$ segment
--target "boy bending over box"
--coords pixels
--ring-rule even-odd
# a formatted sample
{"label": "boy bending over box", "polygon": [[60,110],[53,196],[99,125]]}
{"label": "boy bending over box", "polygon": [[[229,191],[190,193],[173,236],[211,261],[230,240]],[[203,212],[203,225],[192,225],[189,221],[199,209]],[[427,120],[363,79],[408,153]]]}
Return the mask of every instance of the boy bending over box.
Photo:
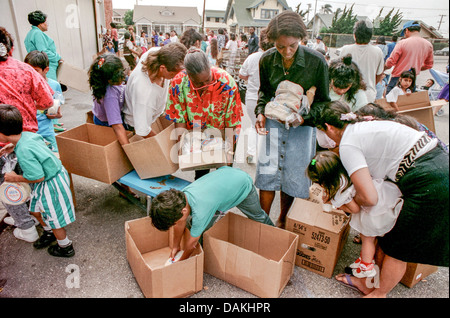
{"label": "boy bending over box", "polygon": [[200,178],[192,183],[181,191],[173,189],[168,190],[161,193],[153,199],[150,214],[154,226],[161,231],[166,231],[174,225],[174,246],[169,257],[173,260],[180,249],[180,242],[186,227],[190,225],[190,236],[185,245],[184,251],[179,261],[189,258],[196,246],[202,234],[214,224],[216,211],[226,212],[236,207],[250,219],[273,226],[273,222],[260,206],[259,197],[251,177],[243,171],[232,167],[224,166]]}

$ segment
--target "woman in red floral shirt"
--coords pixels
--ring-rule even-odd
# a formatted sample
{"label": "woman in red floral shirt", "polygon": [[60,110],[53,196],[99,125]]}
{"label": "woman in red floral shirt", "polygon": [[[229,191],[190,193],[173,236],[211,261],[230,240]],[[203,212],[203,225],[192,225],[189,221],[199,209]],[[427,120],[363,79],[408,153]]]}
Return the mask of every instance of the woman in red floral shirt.
{"label": "woman in red floral shirt", "polygon": [[[243,114],[242,106],[237,85],[233,77],[224,70],[210,66],[208,59],[205,53],[198,49],[192,48],[185,57],[185,70],[174,77],[169,88],[169,97],[166,108],[166,118],[176,123],[176,128],[184,128],[190,130],[197,128],[205,129],[208,128],[216,128],[225,132],[228,137],[230,133],[225,130],[230,127],[234,132],[234,145],[239,135],[241,126],[241,118]],[[209,171],[200,172],[196,169],[196,179]]]}

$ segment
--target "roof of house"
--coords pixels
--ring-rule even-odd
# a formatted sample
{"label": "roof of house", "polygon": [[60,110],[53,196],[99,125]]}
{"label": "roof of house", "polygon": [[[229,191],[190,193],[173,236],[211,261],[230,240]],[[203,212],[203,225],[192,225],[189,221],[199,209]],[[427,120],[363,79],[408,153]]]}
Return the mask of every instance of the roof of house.
{"label": "roof of house", "polygon": [[223,18],[225,15],[225,11],[223,10],[205,10],[205,17],[219,17]]}
{"label": "roof of house", "polygon": [[201,24],[201,18],[196,7],[165,6],[157,6],[139,5],[135,5],[133,13],[133,21],[136,22],[143,21],[147,21],[153,23],[158,22],[169,23],[186,23],[187,21],[196,22]]}
{"label": "roof of house", "polygon": [[125,13],[131,9],[113,9],[113,13],[114,13],[120,16],[124,16]]}
{"label": "roof of house", "polygon": [[[431,34],[433,38],[443,38],[443,35],[437,30],[432,26],[430,26],[425,23],[421,20],[414,20],[417,21],[422,26],[420,27],[424,29],[427,31]],[[407,22],[412,20],[410,19],[402,19],[400,24],[399,25],[396,29],[395,32],[401,32],[403,25]]]}
{"label": "roof of house", "polygon": [[[316,17],[321,20],[323,25],[327,28],[330,28],[332,24],[333,16],[334,18],[334,13],[330,14],[316,13],[315,17]],[[314,21],[314,17],[306,24],[307,28],[311,28],[313,25]],[[368,18],[367,16],[356,16],[357,20],[359,21],[364,20]]]}
{"label": "roof of house", "polygon": [[[225,12],[225,19],[228,19],[229,16],[234,13],[236,16],[237,23],[241,26],[246,26],[263,27],[267,26],[269,20],[257,20],[253,18],[250,9],[255,8],[265,1],[257,0],[238,0],[234,1],[230,0],[228,2],[227,8]],[[278,4],[279,3],[286,9],[291,9],[287,4],[286,0],[278,0]]]}

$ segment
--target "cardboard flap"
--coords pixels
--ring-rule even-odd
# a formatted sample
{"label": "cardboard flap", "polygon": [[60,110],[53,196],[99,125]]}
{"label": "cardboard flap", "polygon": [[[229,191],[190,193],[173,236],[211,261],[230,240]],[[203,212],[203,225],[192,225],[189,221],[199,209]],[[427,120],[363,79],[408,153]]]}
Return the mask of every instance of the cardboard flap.
{"label": "cardboard flap", "polygon": [[88,71],[79,68],[69,64],[66,62],[62,62],[59,66],[57,70],[58,81],[63,84],[80,91],[84,93],[90,94],[91,92],[89,81]]}
{"label": "cardboard flap", "polygon": [[343,227],[347,224],[348,218],[345,214],[338,211],[328,212],[324,212],[321,204],[315,203],[307,200],[296,198],[289,212],[288,217],[297,221],[329,231],[335,233],[339,233]]}

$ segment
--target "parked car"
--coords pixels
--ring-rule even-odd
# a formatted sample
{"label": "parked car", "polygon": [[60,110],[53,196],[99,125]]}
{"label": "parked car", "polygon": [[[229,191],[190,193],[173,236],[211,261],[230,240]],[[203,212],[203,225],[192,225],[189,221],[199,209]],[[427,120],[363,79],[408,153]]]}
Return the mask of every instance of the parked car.
{"label": "parked car", "polygon": [[437,55],[449,56],[449,47],[445,47],[447,48],[444,48],[440,50],[435,51],[434,54]]}

